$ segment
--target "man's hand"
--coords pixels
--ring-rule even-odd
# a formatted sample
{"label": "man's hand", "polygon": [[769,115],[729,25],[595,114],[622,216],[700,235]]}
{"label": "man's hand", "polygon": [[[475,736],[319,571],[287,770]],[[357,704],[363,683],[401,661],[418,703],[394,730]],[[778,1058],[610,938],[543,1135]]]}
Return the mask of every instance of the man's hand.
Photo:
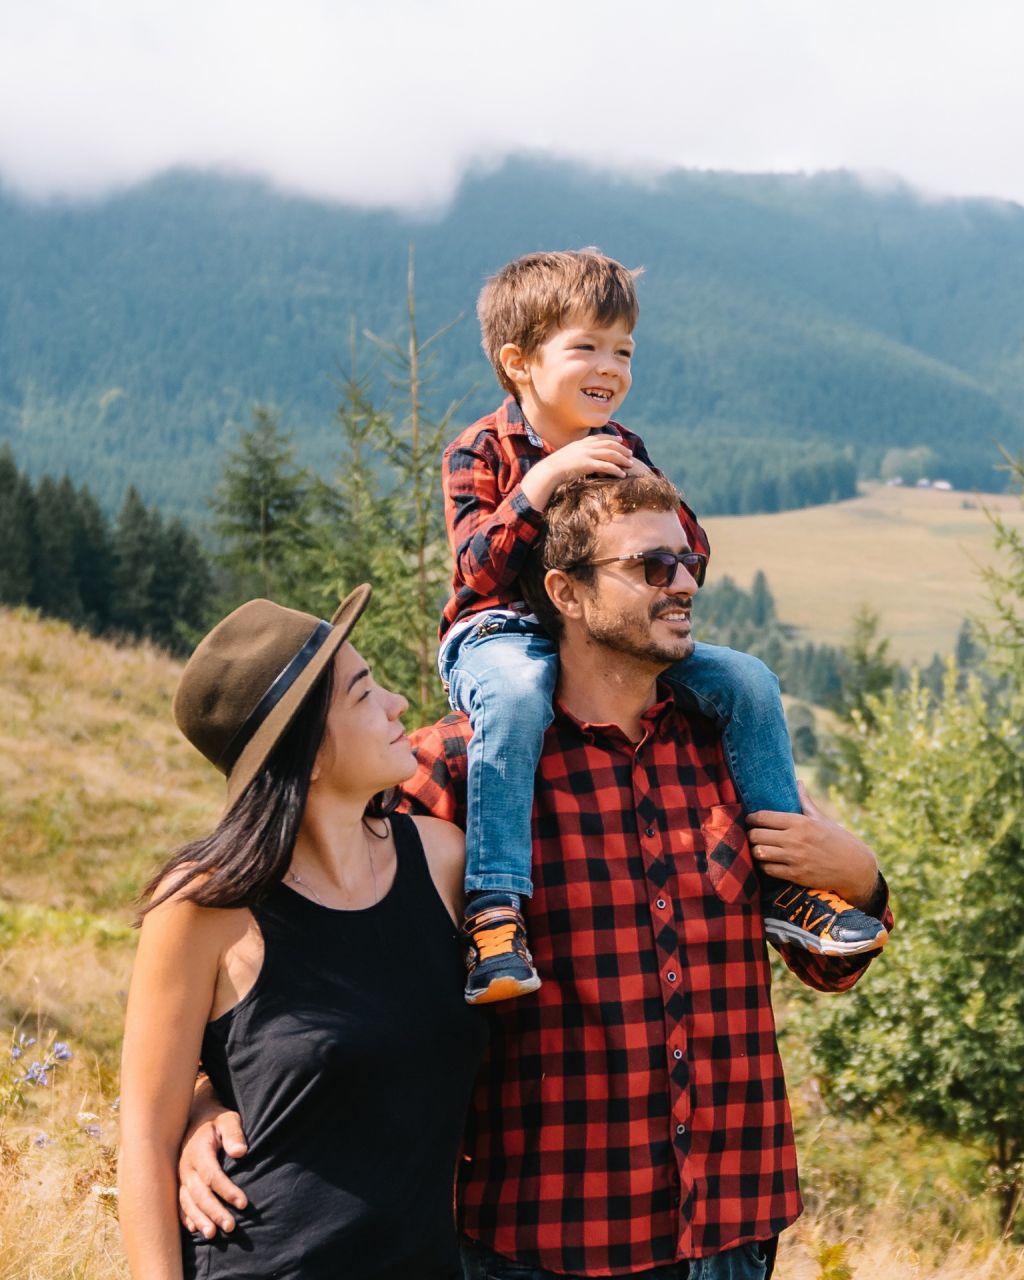
{"label": "man's hand", "polygon": [[759,811],[748,815],[748,835],[754,858],[767,874],[807,887],[831,890],[862,910],[870,907],[878,885],[878,863],[873,851],[855,836],[818,810],[801,782],[799,789],[802,807],[802,814],[768,811]]}
{"label": "man's hand", "polygon": [[237,1113],[224,1108],[214,1093],[209,1081],[204,1079],[197,1086],[179,1158],[179,1216],[186,1229],[199,1232],[208,1239],[213,1238],[218,1228],[227,1233],[235,1228],[235,1218],[225,1207],[225,1203],[241,1210],[247,1206],[247,1196],[223,1172],[220,1162],[220,1152],[236,1158],[245,1154],[248,1148]]}
{"label": "man's hand", "polygon": [[522,491],[533,507],[541,511],[545,510],[555,489],[562,483],[574,477],[596,474],[608,475],[620,478],[629,472],[633,458],[631,450],[618,438],[597,432],[574,441],[550,453],[532,467],[521,482]]}

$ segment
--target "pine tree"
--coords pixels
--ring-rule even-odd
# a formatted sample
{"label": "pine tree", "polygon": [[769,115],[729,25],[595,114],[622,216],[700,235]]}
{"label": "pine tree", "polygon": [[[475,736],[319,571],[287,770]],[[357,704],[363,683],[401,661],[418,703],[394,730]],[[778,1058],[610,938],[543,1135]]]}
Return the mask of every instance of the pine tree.
{"label": "pine tree", "polygon": [[46,614],[76,622],[83,621],[84,613],[75,575],[74,548],[77,502],[77,495],[67,476],[59,483],[44,475],[36,487],[36,533],[33,581],[30,602]]}
{"label": "pine tree", "polygon": [[110,625],[113,593],[114,555],[109,524],[106,517],[88,488],[83,486],[75,493],[73,535],[73,570],[85,622],[92,631],[101,632]]}
{"label": "pine tree", "polygon": [[889,656],[890,640],[879,635],[880,620],[877,613],[869,607],[863,606],[855,613],[851,626],[850,637],[843,651],[840,670],[841,684],[838,711],[845,720],[852,721],[856,712],[870,725],[873,712],[873,700],[897,683],[900,665]]}
{"label": "pine tree", "polygon": [[[1024,541],[993,517],[996,546],[1004,559],[986,573],[992,611],[983,629],[989,646],[977,674],[965,677],[950,660],[939,695],[925,689],[915,674],[908,687],[864,694],[864,710],[853,710],[858,746],[841,760],[839,781],[848,820],[878,852],[898,909],[898,940],[851,997],[816,1010],[812,1034],[816,1059],[824,1066],[826,1093],[846,1112],[903,1117],[955,1141],[963,1154],[979,1152],[998,1202],[1002,1231],[1009,1236],[1019,1219],[1024,1186],[1024,782]],[[982,677],[1002,683],[998,700],[986,699]],[[1024,490],[1024,464],[1010,467]]]}
{"label": "pine tree", "polygon": [[385,453],[391,469],[392,486],[386,498],[386,518],[391,530],[391,547],[386,558],[376,558],[374,584],[382,588],[374,622],[395,662],[411,667],[412,682],[397,685],[409,696],[413,718],[419,722],[433,718],[446,706],[436,669],[437,625],[449,569],[440,487],[440,456],[461,401],[453,402],[437,420],[429,417],[424,398],[434,378],[434,345],[457,321],[458,317],[423,340],[419,339],[416,315],[414,247],[409,245],[406,306],[407,332],[403,345],[367,335],[376,344],[390,368],[390,381],[402,413],[381,419]]}
{"label": "pine tree", "polygon": [[154,521],[154,567],[144,635],[171,652],[187,653],[199,639],[206,623],[212,595],[212,581],[205,555],[195,536],[178,518],[165,522],[158,519]]}
{"label": "pine tree", "polygon": [[34,572],[35,500],[31,482],[18,470],[10,447],[5,445],[0,451],[0,604],[20,604],[26,602],[32,593]]}
{"label": "pine tree", "polygon": [[750,590],[751,608],[751,621],[756,628],[764,628],[775,619],[775,602],[769,589],[766,577],[763,571],[759,569],[755,574]]}
{"label": "pine tree", "polygon": [[976,637],[976,628],[969,619],[964,619],[958,631],[954,654],[957,667],[963,672],[974,667],[981,657],[981,648]]}
{"label": "pine tree", "polygon": [[315,514],[312,524],[306,575],[314,585],[324,612],[329,613],[334,604],[358,585],[376,578],[376,561],[390,553],[390,505],[383,499],[376,464],[383,449],[387,430],[386,416],[375,407],[370,394],[370,372],[359,374],[356,328],[352,323],[349,370],[338,385],[341,396],[335,415],[340,437],[339,459],[332,484],[314,478],[310,498]]}
{"label": "pine tree", "polygon": [[114,568],[111,619],[113,625],[131,635],[142,636],[149,634],[151,608],[159,538],[161,531],[159,517],[147,509],[134,486],[129,486],[116,522],[113,537]]}
{"label": "pine tree", "polygon": [[296,465],[292,438],[280,429],[278,413],[259,404],[253,408],[253,427],[241,431],[237,446],[229,455],[211,502],[214,513],[214,528],[223,544],[215,560],[236,577],[240,595],[260,594],[288,604],[296,594],[297,564],[310,542],[309,475]]}
{"label": "pine tree", "polygon": [[[989,616],[979,620],[979,629],[982,637],[991,650],[993,667],[998,673],[1009,674],[1016,679],[1024,669],[1024,534],[1004,520],[998,512],[985,511],[993,529],[995,550],[1004,557],[1004,563],[983,570],[983,576],[988,588],[990,607]],[[1024,455],[1016,459],[1002,449],[1005,462],[1003,467],[1024,495]]]}
{"label": "pine tree", "polygon": [[862,729],[858,753],[846,762],[839,779],[846,821],[877,850],[896,904],[898,934],[867,980],[845,999],[816,1008],[811,1033],[815,1060],[822,1063],[824,1092],[842,1112],[904,1118],[955,1141],[961,1154],[980,1153],[998,1200],[1002,1230],[1009,1234],[1018,1218],[1024,1184],[1024,941],[1024,698],[1019,691],[995,711],[986,704],[978,681],[970,677],[964,693],[952,662],[937,700],[913,678],[909,688],[871,700],[872,727]]}

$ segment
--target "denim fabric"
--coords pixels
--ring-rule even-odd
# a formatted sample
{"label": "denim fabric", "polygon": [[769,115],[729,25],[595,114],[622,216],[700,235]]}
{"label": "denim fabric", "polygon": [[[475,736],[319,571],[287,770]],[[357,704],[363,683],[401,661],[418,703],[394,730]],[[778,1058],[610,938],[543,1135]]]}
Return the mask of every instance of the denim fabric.
{"label": "denim fabric", "polygon": [[465,712],[473,729],[467,748],[466,891],[501,890],[531,896],[532,844],[531,821],[535,776],[541,753],[544,735],[554,716],[552,702],[558,671],[557,648],[551,639],[536,625],[518,618],[483,612],[473,626],[457,634],[442,650],[438,664],[453,708]]}
{"label": "denim fabric", "polygon": [[[774,1240],[745,1244],[710,1257],[663,1265],[629,1275],[628,1280],[765,1280],[771,1273],[770,1265],[774,1258],[776,1244]],[[522,1264],[503,1258],[475,1242],[464,1240],[462,1248],[463,1280],[584,1280],[580,1277],[562,1275]]]}
{"label": "denim fabric", "polygon": [[680,704],[694,708],[714,721],[721,730],[726,760],[744,810],[749,813],[764,809],[800,813],[792,750],[776,676],[761,660],[730,648],[697,643],[691,656],[670,668],[663,677],[680,691]]}

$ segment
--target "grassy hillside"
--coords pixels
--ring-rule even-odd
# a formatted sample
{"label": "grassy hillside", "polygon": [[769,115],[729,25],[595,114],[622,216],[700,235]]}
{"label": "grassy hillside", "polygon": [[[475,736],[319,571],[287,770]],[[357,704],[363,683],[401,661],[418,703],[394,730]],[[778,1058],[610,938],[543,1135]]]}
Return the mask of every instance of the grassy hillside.
{"label": "grassy hillside", "polygon": [[345,207],[289,196],[255,182],[179,172],[92,203],[31,204],[0,193],[0,435],[33,472],[65,468],[115,505],[129,480],[166,508],[200,513],[229,439],[255,399],[279,403],[310,459],[324,463],[331,453],[334,376],[348,357],[351,320],[392,337],[402,324],[407,245],[416,241],[421,333],[463,316],[439,347],[438,405],[470,392],[464,416],[489,409],[496,400],[494,377],[479,350],[472,305],[484,276],[524,250],[595,243],[629,264],[644,264],[636,380],[626,415],[692,486],[704,473],[710,439],[738,460],[810,440],[853,450],[870,475],[891,446],[931,446],[952,480],[991,488],[992,439],[1024,447],[1024,209],[985,201],[923,201],[907,190],[870,191],[847,174],[789,177],[680,172],[646,184],[539,160],[512,160],[497,170],[467,175],[450,207],[429,217]]}
{"label": "grassy hillside", "polygon": [[[165,851],[216,817],[221,789],[174,730],[167,710],[178,667],[149,649],[124,649],[100,643],[27,613],[0,611],[0,846],[0,1035],[20,1056],[0,1048],[0,1280],[111,1280],[124,1274],[114,1215],[113,1188],[119,1036],[134,940],[132,900]],[[72,1055],[51,1068],[46,1086],[17,1083],[32,1062],[54,1062],[54,1046],[64,1044]]]}
{"label": "grassy hillside", "polygon": [[993,563],[992,531],[982,507],[998,510],[1010,524],[1024,532],[1024,507],[1017,497],[874,486],[850,501],[769,516],[713,517],[706,521],[713,548],[714,575],[729,575],[746,587],[759,567],[765,571],[783,621],[799,626],[807,639],[841,645],[855,609],[866,602],[880,613],[882,633],[892,638],[895,657],[926,663],[934,653],[951,653],[964,616],[984,613],[987,603],[978,567]]}
{"label": "grassy hillside", "polygon": [[[133,945],[131,898],[167,850],[212,823],[220,809],[220,781],[172,728],[168,707],[179,666],[151,650],[121,648],[78,635],[62,624],[41,621],[27,612],[0,612],[0,834],[4,855],[0,879],[0,1032],[21,1056],[0,1052],[0,1280],[127,1280],[116,1229],[114,1186],[118,1040]],[[992,1240],[985,1203],[972,1203],[954,1150],[852,1127],[823,1111],[812,1073],[798,1042],[785,1045],[812,1210],[786,1238],[779,1280],[997,1280],[1024,1280],[1024,1254]],[[45,1085],[18,1083],[31,1061],[52,1062]],[[850,1187],[867,1186],[870,1199],[856,1204]],[[785,986],[778,994],[785,1023]]]}

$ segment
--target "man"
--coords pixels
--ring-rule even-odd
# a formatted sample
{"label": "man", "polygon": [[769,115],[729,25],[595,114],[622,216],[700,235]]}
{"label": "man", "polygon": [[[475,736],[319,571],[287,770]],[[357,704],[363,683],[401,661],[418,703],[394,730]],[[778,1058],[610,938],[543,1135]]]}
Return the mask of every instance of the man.
{"label": "man", "polygon": [[[571,481],[551,504],[538,572],[527,591],[544,624],[558,637],[561,668],[556,711],[537,775],[533,820],[535,893],[529,908],[530,935],[543,984],[537,994],[494,1008],[491,1051],[479,1080],[466,1139],[459,1193],[467,1278],[552,1280],[567,1276],[630,1276],[642,1280],[760,1280],[769,1273],[778,1233],[800,1213],[792,1131],[770,1003],[770,980],[752,849],[767,872],[804,884],[828,883],[847,900],[892,924],[873,853],[807,804],[805,814],[755,815],[749,841],[716,733],[708,721],[681,712],[658,688],[658,675],[691,650],[690,609],[697,588],[672,486],[654,474],[622,479]],[[406,788],[415,808],[457,820],[463,807],[466,725],[453,715],[419,735],[420,774]],[[852,987],[871,957],[828,958],[785,948],[784,959],[803,981],[822,990]],[[182,1194],[187,1217],[203,1222],[203,1185],[215,1177],[208,1152]]]}

